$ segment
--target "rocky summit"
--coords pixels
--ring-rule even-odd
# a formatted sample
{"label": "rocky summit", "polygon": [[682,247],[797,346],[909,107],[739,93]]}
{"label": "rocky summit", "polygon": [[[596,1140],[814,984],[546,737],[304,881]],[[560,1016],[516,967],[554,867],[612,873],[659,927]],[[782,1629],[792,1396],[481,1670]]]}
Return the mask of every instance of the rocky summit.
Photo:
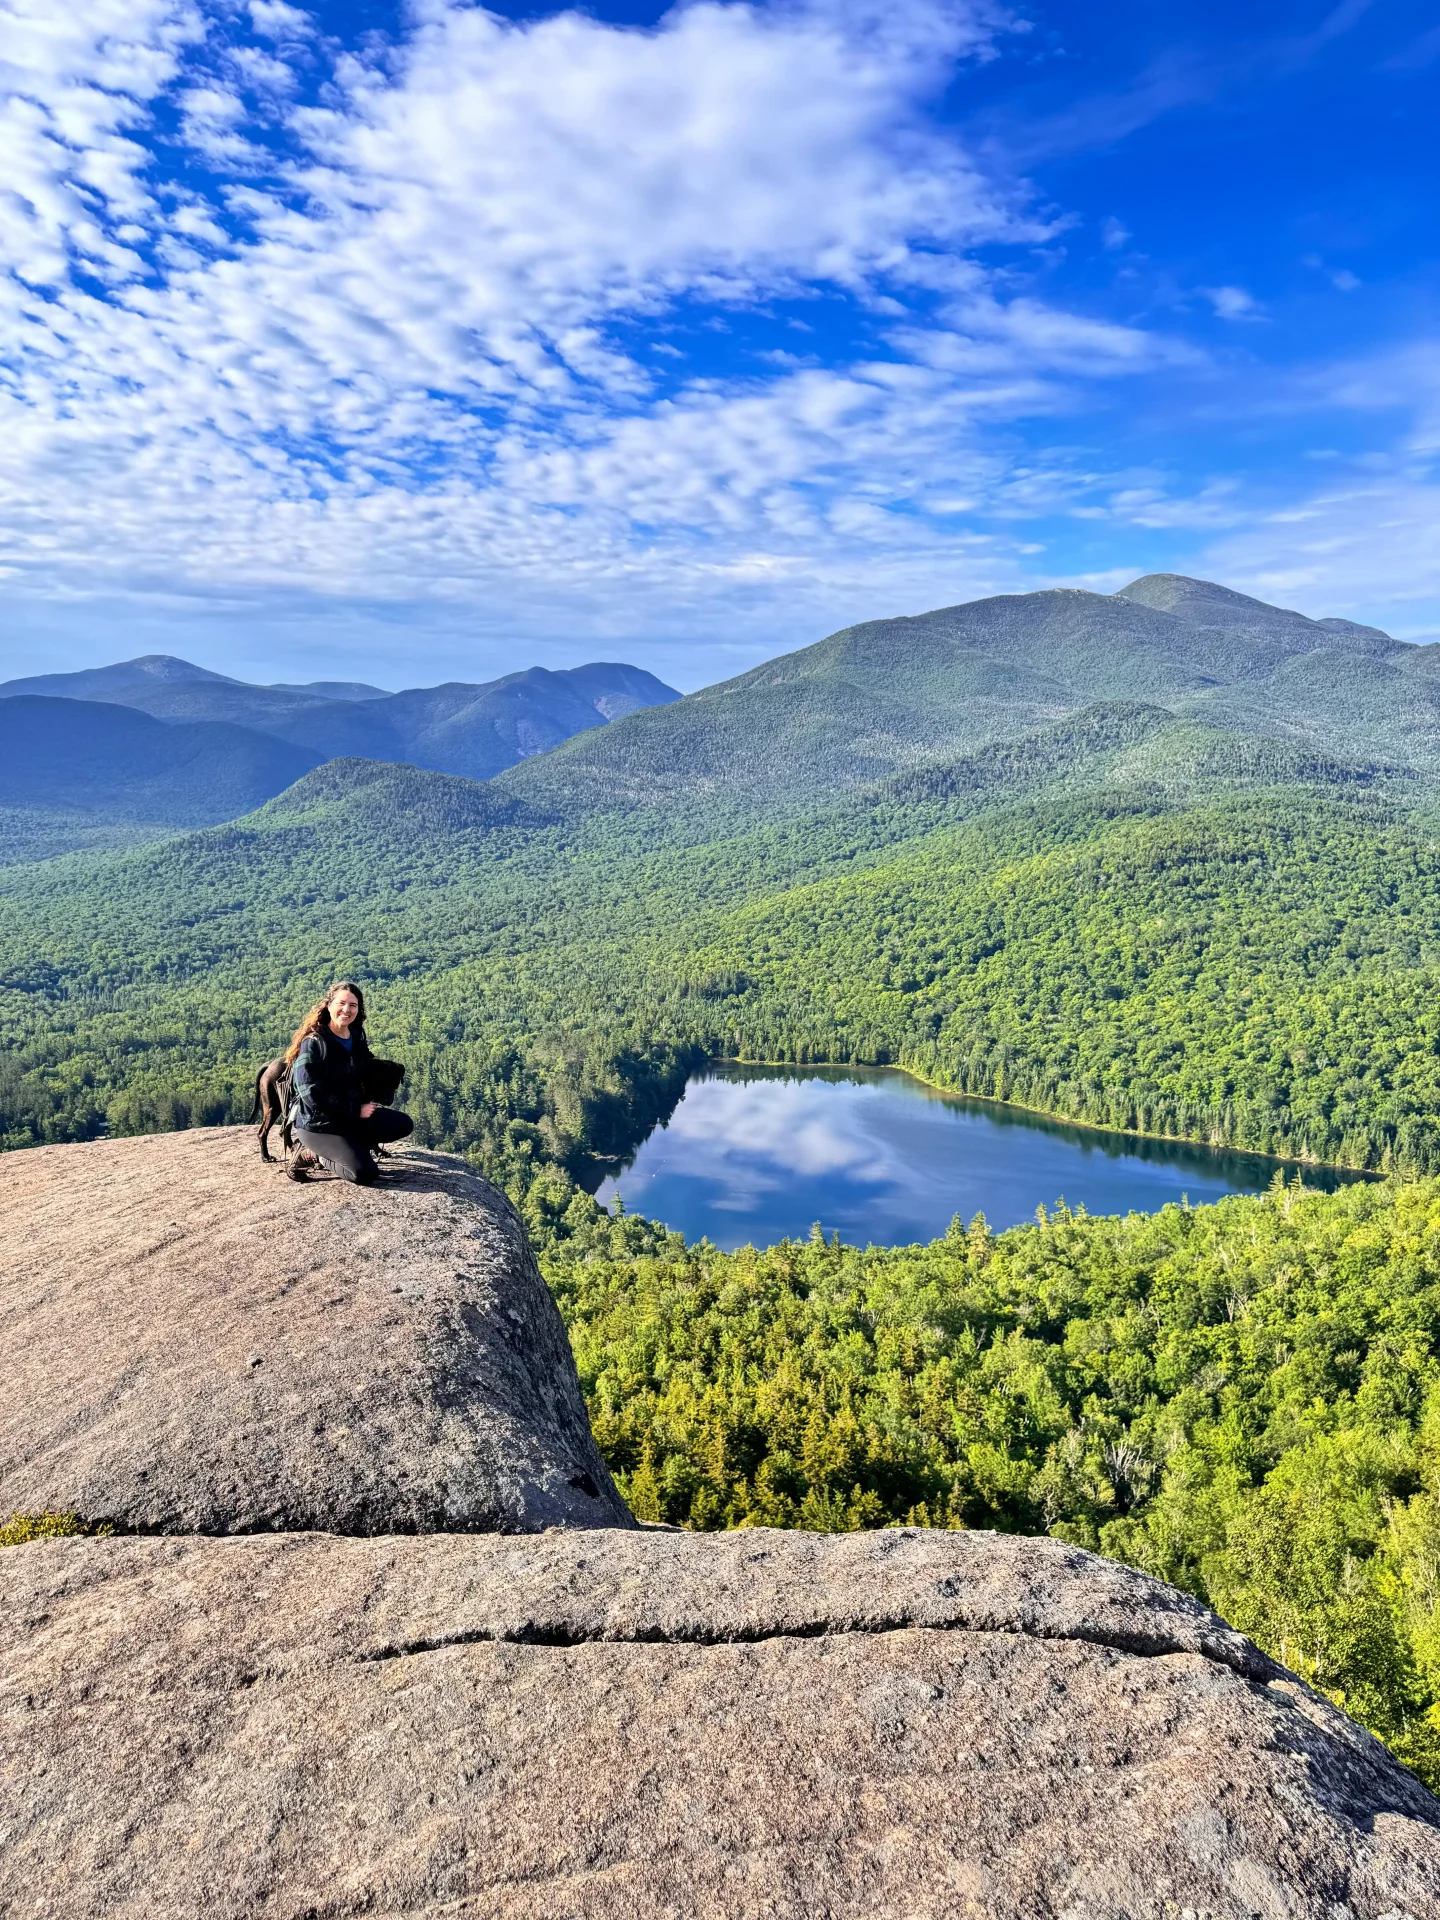
{"label": "rocky summit", "polygon": [[1053,1541],[907,1530],[835,1537],[753,1530],[725,1535],[557,1531],[537,1537],[114,1539],[53,1541],[0,1554],[0,1911],[50,1918],[465,1915],[467,1920],[690,1920],[691,1916],[822,1916],[829,1920],[1149,1920],[1183,1915],[1245,1920],[1428,1920],[1440,1910],[1440,1806],[1371,1739],[1198,1605],[1142,1576]]}
{"label": "rocky summit", "polygon": [[1440,1914],[1440,1806],[1379,1744],[1193,1598],[1056,1540],[904,1529],[832,1537],[758,1529],[713,1535],[636,1528],[596,1452],[562,1326],[513,1209],[460,1161],[420,1152],[396,1157],[379,1189],[288,1183],[234,1130],[11,1154],[4,1160],[0,1510],[70,1509],[118,1530],[0,1550],[0,1913],[36,1920],[401,1920],[710,1920],[1435,1920]]}
{"label": "rocky summit", "polygon": [[0,1512],[66,1510],[130,1533],[223,1533],[308,1529],[371,1534],[633,1524],[594,1444],[560,1315],[538,1272],[520,1221],[505,1197],[455,1157],[415,1153],[390,1157],[384,1185],[367,1191],[333,1181],[293,1184],[260,1160],[248,1131],[211,1129],[36,1150],[6,1157],[0,1192]]}

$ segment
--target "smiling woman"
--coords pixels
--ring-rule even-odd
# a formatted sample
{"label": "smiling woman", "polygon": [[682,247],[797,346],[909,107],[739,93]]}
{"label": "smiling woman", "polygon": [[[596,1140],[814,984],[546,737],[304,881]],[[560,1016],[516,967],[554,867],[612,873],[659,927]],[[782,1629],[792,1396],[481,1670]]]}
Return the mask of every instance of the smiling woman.
{"label": "smiling woman", "polygon": [[374,1063],[365,1034],[365,1003],[362,989],[353,981],[335,982],[298,1027],[285,1057],[292,1070],[291,1121],[301,1147],[288,1166],[291,1179],[304,1181],[312,1171],[326,1170],[356,1185],[374,1185],[380,1176],[373,1150],[411,1135],[413,1121],[369,1096]]}
{"label": "smiling woman", "polygon": [[[1081,10],[1061,0],[1020,21],[979,0],[797,0],[524,15],[436,0],[414,10],[262,0],[85,0],[70,9],[18,0],[0,58],[0,256],[0,546],[28,635],[183,617],[280,635],[303,614],[307,636],[389,607],[417,631],[489,641],[586,626],[711,644],[687,679],[757,656],[806,626],[1066,577],[1096,581],[1175,563],[1249,584],[1314,587],[1346,612],[1440,591],[1418,531],[1435,519],[1432,486],[1396,448],[1394,406],[1430,393],[1426,343],[1396,341],[1397,240],[1384,267],[1365,219],[1325,214],[1327,146],[1303,183],[1263,155],[1332,120],[1337,86],[1370,175],[1412,179],[1409,91],[1430,56],[1418,4],[1320,14],[1277,0],[1271,19],[1166,11],[1163,43],[1151,9]],[[1429,219],[1423,189],[1382,198],[1408,234]],[[1324,489],[1295,474],[1300,452],[1332,455]],[[1242,180],[1265,220],[1237,220],[1225,186]],[[1196,564],[1195,537],[1243,543]],[[1118,379],[1135,395],[1122,417],[1106,395]]]}

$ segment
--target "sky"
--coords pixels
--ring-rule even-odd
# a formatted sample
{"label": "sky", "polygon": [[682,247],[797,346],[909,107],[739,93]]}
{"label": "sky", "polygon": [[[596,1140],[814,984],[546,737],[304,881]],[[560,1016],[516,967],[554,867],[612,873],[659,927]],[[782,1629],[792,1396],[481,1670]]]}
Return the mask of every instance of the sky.
{"label": "sky", "polygon": [[357,678],[393,687],[624,658],[690,690],[859,620],[1059,585],[1110,591],[1149,570],[1193,573],[1316,615],[1347,615],[1412,639],[1440,639],[1440,28],[1432,0],[1044,0],[795,0],[561,9],[376,0],[0,0],[0,678],[168,651],[247,679]]}

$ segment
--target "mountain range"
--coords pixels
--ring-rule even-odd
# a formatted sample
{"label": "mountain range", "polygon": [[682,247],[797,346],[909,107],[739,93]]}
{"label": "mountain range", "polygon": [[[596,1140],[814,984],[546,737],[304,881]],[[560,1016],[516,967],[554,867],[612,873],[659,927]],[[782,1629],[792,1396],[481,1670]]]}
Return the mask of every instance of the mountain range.
{"label": "mountain range", "polygon": [[352,681],[263,686],[238,681],[169,656],[155,655],[96,669],[13,680],[0,686],[0,860],[44,858],[74,848],[121,844],[173,829],[216,823],[249,811],[320,763],[343,756],[392,761],[480,781],[578,733],[680,695],[643,669],[613,662],[561,670],[530,668],[484,684],[454,683],[393,693]]}
{"label": "mountain range", "polygon": [[1214,727],[1283,739],[1327,755],[1401,765],[1440,776],[1440,645],[1416,646],[1347,620],[1307,618],[1211,583],[1163,574],[1143,577],[1112,596],[1073,589],[994,597],[916,616],[865,622],[662,708],[632,715],[623,726],[567,743],[504,776],[512,791],[553,808],[737,806],[742,812],[780,810],[1035,732],[1099,702],[1140,700]]}
{"label": "mountain range", "polygon": [[[994,597],[913,616],[866,622],[685,697],[637,666],[603,663],[556,671],[533,667],[484,684],[453,683],[393,693],[356,681],[254,686],[160,654],[72,674],[38,676],[0,684],[0,740],[24,728],[14,701],[70,702],[36,720],[35,751],[18,755],[0,798],[0,846],[12,860],[235,817],[326,759],[391,761],[481,781],[499,777],[514,796],[550,816],[630,809],[702,827],[790,810],[1034,734],[1100,704],[1135,701],[1209,728],[1290,743],[1299,753],[1440,777],[1440,646],[1414,646],[1347,619],[1312,619],[1213,583],[1157,573],[1110,594],[1065,590]],[[133,724],[137,712],[174,729],[219,726],[232,730],[205,752],[203,734],[179,733],[162,747]]]}

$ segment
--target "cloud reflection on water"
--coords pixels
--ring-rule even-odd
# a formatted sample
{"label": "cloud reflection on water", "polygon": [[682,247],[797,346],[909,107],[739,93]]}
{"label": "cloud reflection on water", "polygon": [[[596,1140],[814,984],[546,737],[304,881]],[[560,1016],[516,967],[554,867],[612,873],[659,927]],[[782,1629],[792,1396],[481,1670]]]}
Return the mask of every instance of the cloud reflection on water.
{"label": "cloud reflection on water", "polygon": [[[646,1213],[696,1240],[705,1237],[724,1248],[804,1236],[815,1220],[854,1244],[899,1244],[939,1237],[956,1213],[967,1220],[980,1210],[997,1229],[1034,1218],[1036,1208],[1064,1199],[1095,1214],[1154,1209],[1185,1197],[1197,1204],[1234,1192],[1264,1190],[1279,1164],[1254,1156],[1086,1130],[980,1102],[938,1095],[907,1075],[889,1069],[774,1069],[718,1068],[693,1080],[667,1123],[649,1135],[630,1166],[603,1184],[597,1197],[606,1205],[619,1193],[630,1211]],[[1306,1176],[1313,1184],[1336,1185],[1336,1177],[1323,1170]]]}
{"label": "cloud reflection on water", "polygon": [[[889,1144],[872,1131],[871,1118],[859,1101],[836,1102],[834,1085],[820,1081],[740,1081],[715,1078],[694,1082],[664,1130],[657,1158],[670,1159],[666,1149],[672,1142],[678,1154],[691,1146],[703,1148],[705,1177],[731,1186],[730,1195],[713,1203],[732,1211],[746,1211],[762,1193],[778,1190],[801,1178],[845,1175],[850,1180],[872,1185],[904,1183],[906,1171]],[[874,1100],[880,1089],[859,1087],[851,1091]]]}

